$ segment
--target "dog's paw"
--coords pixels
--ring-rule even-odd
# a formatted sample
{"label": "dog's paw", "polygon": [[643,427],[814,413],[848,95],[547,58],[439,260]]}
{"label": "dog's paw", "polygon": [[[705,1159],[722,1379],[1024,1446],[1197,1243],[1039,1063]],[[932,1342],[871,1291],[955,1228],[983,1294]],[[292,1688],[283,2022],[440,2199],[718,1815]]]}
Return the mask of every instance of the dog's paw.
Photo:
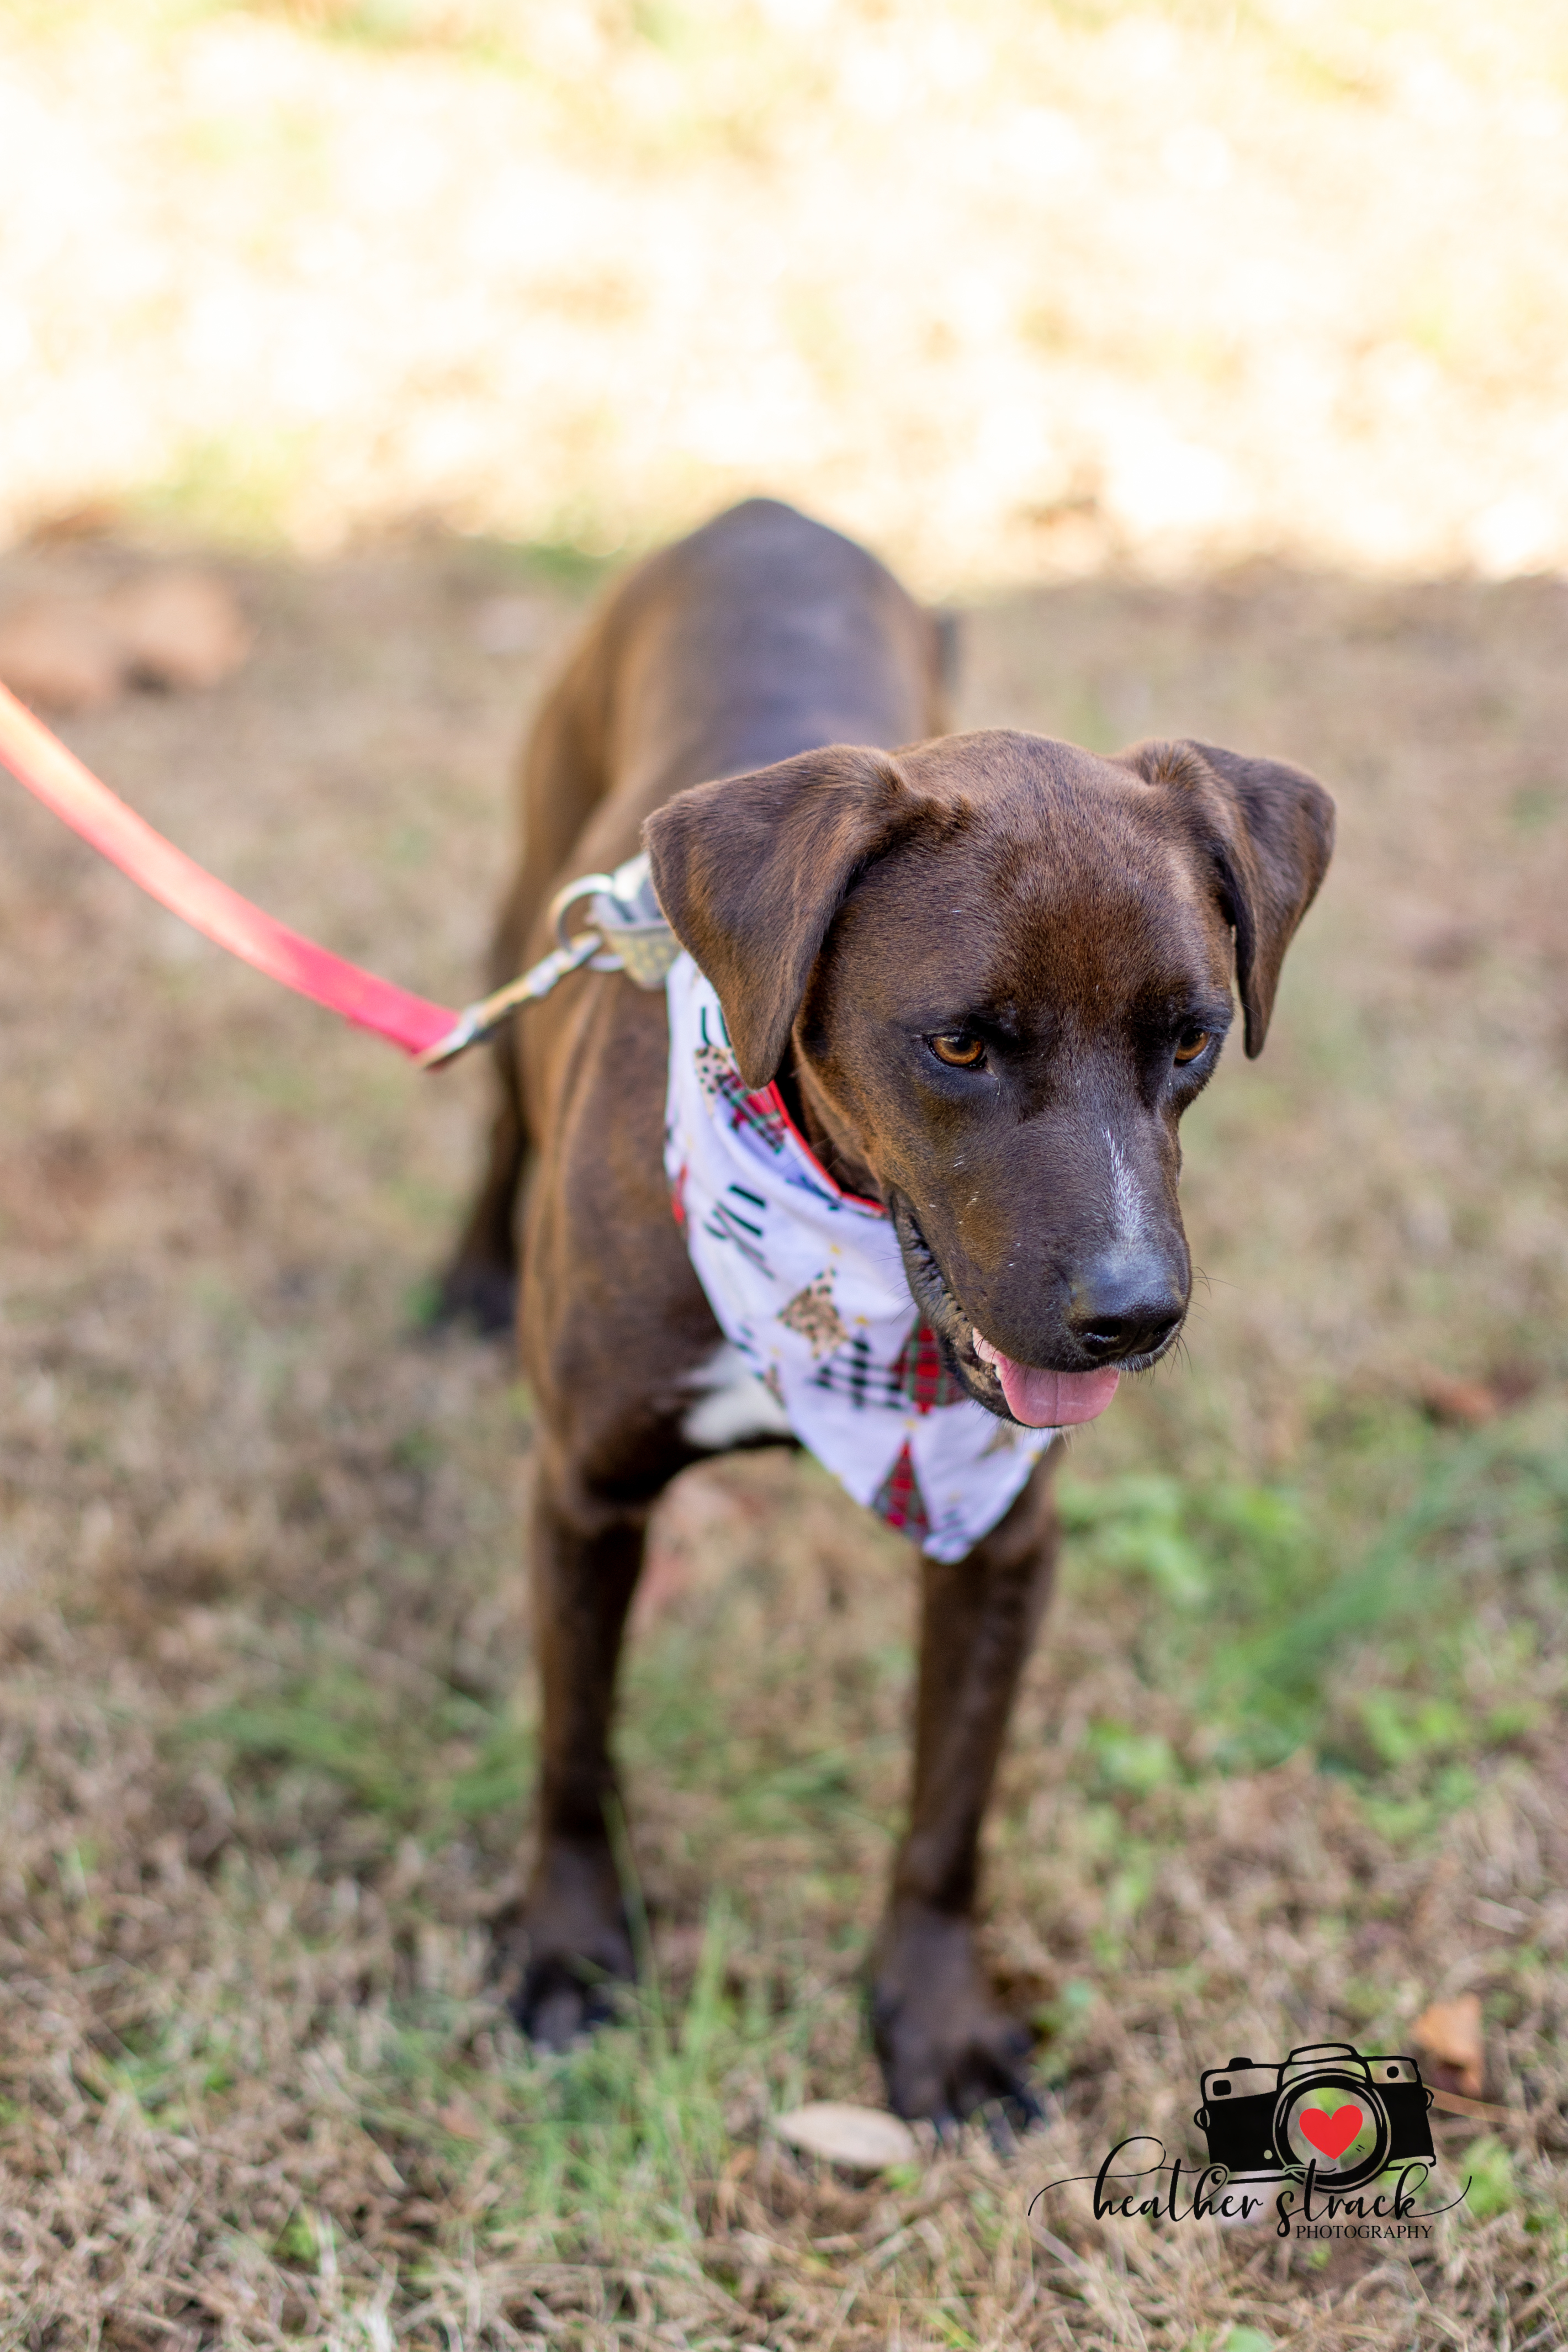
{"label": "dog's paw", "polygon": [[927,1912],[906,1914],[884,1933],[870,1994],[872,2032],[892,2109],[908,2119],[931,2119],[942,2132],[982,2109],[1000,2107],[1010,2126],[1025,2129],[1043,2113],[1028,2078],[1027,2063],[1034,2038],[1027,2028],[999,2007],[977,1962],[970,1922]]}
{"label": "dog's paw", "polygon": [[518,1913],[497,1933],[505,1951],[525,1959],[521,1985],[508,2006],[523,2032],[540,2047],[559,2052],[609,2020],[616,2011],[616,1987],[636,1979],[635,1958],[612,1859],[605,1847],[561,1843],[542,1852],[531,1887]]}
{"label": "dog's paw", "polygon": [[614,2017],[616,1984],[630,1979],[631,1969],[609,1970],[579,1955],[546,1954],[529,1961],[521,1988],[510,2005],[513,2017],[526,2036],[539,2048],[560,2053]]}
{"label": "dog's paw", "polygon": [[466,1324],[486,1338],[509,1334],[515,1324],[517,1285],[515,1273],[507,1267],[485,1261],[458,1257],[447,1267],[437,1282],[427,1319],[433,1330]]}

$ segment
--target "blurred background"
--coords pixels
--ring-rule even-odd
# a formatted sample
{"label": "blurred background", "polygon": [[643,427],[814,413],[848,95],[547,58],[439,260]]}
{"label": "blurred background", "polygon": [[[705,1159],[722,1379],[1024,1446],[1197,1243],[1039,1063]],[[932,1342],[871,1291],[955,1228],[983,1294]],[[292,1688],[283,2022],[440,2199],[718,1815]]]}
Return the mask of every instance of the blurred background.
{"label": "blurred background", "polygon": [[[528,1865],[535,1713],[521,1544],[531,1412],[506,1348],[428,1323],[486,1116],[480,1057],[436,1081],[204,945],[0,776],[0,2331],[35,2352],[744,2347],[926,2352],[1522,2352],[1568,2339],[1568,22],[1543,0],[1185,0],[1132,9],[1085,1],[9,0],[0,10],[0,667],[113,787],[216,874],[339,951],[454,1005],[472,995],[512,834],[516,745],[592,599],[637,551],[752,489],[784,495],[860,537],[961,618],[960,724],[1029,727],[1100,749],[1184,732],[1313,768],[1340,803],[1336,863],[1290,954],[1265,1056],[1227,1060],[1184,1125],[1185,1216],[1201,1276],[1184,1349],[1069,1445],[1061,1587],[1025,1686],[988,1839],[986,1954],[1037,2040],[1046,2128],[1011,2151],[977,2132],[878,2179],[791,2154],[769,2121],[805,2097],[880,2102],[860,1979],[904,1802],[914,1582],[906,1549],[805,1461],[760,1454],[687,1473],[658,1508],[625,1685],[629,1844],[652,1924],[647,1993],[585,2053],[537,2061],[498,2007],[490,1939]],[[1191,2154],[1197,2076],[1229,2053],[1338,2040],[1421,2057],[1453,2208],[1414,2248],[1096,2226],[1079,2190],[1028,2200],[1137,2131]]]}
{"label": "blurred background", "polygon": [[945,0],[9,0],[0,29],[0,133],[7,187],[0,257],[0,523],[16,532],[82,509],[119,509],[321,551],[407,515],[604,554],[641,544],[761,481],[869,536],[930,591],[1085,572],[1118,558],[1167,567],[1261,551],[1363,569],[1515,572],[1568,560],[1567,26],[1548,0],[1173,0],[1165,6]]}

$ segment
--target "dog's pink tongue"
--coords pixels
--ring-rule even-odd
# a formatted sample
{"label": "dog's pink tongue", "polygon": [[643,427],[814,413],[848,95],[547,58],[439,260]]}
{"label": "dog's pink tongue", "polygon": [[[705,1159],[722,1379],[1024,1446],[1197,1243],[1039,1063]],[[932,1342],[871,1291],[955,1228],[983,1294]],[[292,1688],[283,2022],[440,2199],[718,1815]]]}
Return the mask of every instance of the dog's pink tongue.
{"label": "dog's pink tongue", "polygon": [[1121,1374],[1113,1368],[1085,1373],[1063,1373],[1020,1365],[998,1352],[992,1362],[1015,1420],[1027,1426],[1055,1428],[1083,1424],[1094,1419],[1108,1407],[1116,1391]]}

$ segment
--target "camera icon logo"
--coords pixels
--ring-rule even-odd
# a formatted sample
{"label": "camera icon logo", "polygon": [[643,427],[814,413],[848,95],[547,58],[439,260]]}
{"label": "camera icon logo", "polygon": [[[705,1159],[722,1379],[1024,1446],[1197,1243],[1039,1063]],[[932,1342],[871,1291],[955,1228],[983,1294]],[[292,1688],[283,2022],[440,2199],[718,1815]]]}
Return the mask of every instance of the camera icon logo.
{"label": "camera icon logo", "polygon": [[1402,2055],[1361,2056],[1349,2043],[1331,2043],[1294,2048],[1284,2062],[1258,2062],[1243,2055],[1201,2075],[1202,2099],[1194,2119],[1206,2137],[1210,2165],[1224,2166],[1231,2179],[1271,2181],[1314,2168],[1324,2188],[1348,2192],[1394,2164],[1435,2159],[1427,2113],[1433,2099],[1413,2058]]}

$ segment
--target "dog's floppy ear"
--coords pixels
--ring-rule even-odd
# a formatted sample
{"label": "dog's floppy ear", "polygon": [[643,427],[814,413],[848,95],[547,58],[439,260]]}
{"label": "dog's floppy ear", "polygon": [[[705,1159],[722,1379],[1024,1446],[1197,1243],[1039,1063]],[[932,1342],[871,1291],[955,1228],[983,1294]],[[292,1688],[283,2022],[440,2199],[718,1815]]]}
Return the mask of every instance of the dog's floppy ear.
{"label": "dog's floppy ear", "polygon": [[918,803],[895,760],[875,749],[836,746],[798,755],[763,770],[685,790],[654,812],[643,827],[655,887],[666,918],[718,993],[741,1075],[752,1090],[767,1086],[778,1070],[815,962],[834,918],[858,870],[906,828]]}
{"label": "dog's floppy ear", "polygon": [[1309,772],[1282,762],[1247,757],[1198,740],[1141,743],[1118,757],[1152,784],[1167,784],[1185,793],[1192,822],[1215,865],[1224,911],[1234,930],[1237,984],[1244,1008],[1246,1054],[1256,1058],[1265,1041],[1285,951],[1326,873],[1334,840],[1334,803]]}

